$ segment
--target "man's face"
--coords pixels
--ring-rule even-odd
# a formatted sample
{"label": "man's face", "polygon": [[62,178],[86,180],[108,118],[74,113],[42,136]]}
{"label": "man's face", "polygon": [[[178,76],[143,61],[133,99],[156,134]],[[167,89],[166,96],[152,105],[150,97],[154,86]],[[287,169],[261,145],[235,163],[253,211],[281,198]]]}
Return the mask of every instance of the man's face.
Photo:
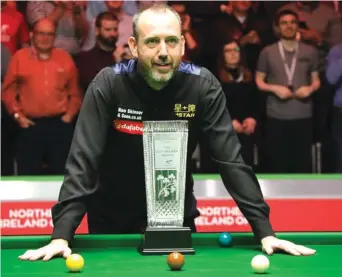
{"label": "man's face", "polygon": [[32,38],[33,44],[37,50],[43,53],[47,53],[50,52],[53,47],[55,38],[55,30],[54,25],[50,22],[46,20],[42,20],[42,21],[38,23],[33,31],[33,34]]}
{"label": "man's face", "polygon": [[236,66],[240,61],[240,50],[238,45],[236,42],[232,42],[225,45],[223,50],[224,52],[224,61],[226,65],[232,65]]}
{"label": "man's face", "polygon": [[295,39],[298,29],[298,25],[296,17],[292,15],[283,15],[279,20],[279,28],[280,36],[285,39]]}
{"label": "man's face", "polygon": [[97,35],[97,39],[106,46],[114,48],[116,44],[119,35],[118,28],[118,22],[116,21],[105,19],[101,21],[101,27],[96,29]]}
{"label": "man's face", "polygon": [[250,9],[252,5],[251,1],[232,1],[232,6],[234,10],[241,12],[246,12]]}
{"label": "man's face", "polygon": [[172,78],[180,63],[184,52],[184,39],[181,35],[181,28],[178,20],[172,12],[168,11],[165,13],[156,13],[149,11],[147,11],[141,15],[137,27],[138,37],[137,41],[132,38],[130,40],[130,46],[132,53],[137,59],[142,73],[149,83],[155,84],[157,86],[163,86]]}

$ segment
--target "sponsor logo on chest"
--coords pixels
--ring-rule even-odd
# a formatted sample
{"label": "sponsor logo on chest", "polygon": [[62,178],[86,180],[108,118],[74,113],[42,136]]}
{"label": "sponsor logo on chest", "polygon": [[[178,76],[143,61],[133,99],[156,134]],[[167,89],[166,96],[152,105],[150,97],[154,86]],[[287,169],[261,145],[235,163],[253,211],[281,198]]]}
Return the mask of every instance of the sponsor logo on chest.
{"label": "sponsor logo on chest", "polygon": [[194,104],[183,105],[181,104],[175,104],[174,108],[174,112],[177,117],[184,118],[191,118],[195,117],[196,111],[196,105]]}
{"label": "sponsor logo on chest", "polygon": [[143,123],[141,122],[132,121],[120,120],[115,120],[114,122],[114,126],[117,131],[128,134],[137,135],[142,135],[143,133]]}
{"label": "sponsor logo on chest", "polygon": [[138,110],[126,108],[123,108],[119,107],[118,110],[117,115],[117,119],[113,121],[114,129],[115,129],[120,132],[128,134],[137,135],[142,135],[143,133],[143,129],[142,116],[143,112]]}

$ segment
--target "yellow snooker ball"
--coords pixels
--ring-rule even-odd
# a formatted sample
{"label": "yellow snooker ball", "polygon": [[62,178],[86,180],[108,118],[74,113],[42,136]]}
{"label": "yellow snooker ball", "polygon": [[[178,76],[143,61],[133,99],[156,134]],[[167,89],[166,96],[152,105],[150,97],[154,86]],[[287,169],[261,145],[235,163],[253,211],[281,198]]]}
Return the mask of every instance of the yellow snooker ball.
{"label": "yellow snooker ball", "polygon": [[82,256],[78,254],[71,254],[66,260],[66,265],[69,270],[69,271],[73,272],[77,272],[81,271],[84,265],[84,260]]}

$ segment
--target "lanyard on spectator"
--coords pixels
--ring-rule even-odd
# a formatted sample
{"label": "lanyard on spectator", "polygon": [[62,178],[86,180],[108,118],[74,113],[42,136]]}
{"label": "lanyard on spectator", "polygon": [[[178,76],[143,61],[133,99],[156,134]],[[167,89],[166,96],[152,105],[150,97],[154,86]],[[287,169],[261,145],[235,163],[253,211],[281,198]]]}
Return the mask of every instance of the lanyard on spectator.
{"label": "lanyard on spectator", "polygon": [[293,83],[292,83],[295,70],[297,61],[298,51],[298,49],[299,47],[297,42],[296,45],[295,53],[292,58],[291,64],[291,68],[289,68],[285,57],[285,53],[283,45],[280,40],[278,43],[280,53],[284,63],[285,70],[288,80],[288,86],[291,91],[293,90]]}

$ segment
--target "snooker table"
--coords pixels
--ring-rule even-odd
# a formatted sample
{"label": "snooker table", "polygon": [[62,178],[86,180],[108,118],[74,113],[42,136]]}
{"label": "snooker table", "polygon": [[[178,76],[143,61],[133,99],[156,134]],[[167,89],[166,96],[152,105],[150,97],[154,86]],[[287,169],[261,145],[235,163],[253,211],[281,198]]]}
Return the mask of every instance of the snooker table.
{"label": "snooker table", "polygon": [[[73,253],[81,254],[85,260],[85,265],[81,273],[69,273],[67,269],[63,258],[55,258],[46,262],[40,261],[19,261],[18,256],[28,249],[35,249],[44,245],[49,241],[49,236],[18,236],[2,237],[2,277],[57,277],[62,276],[99,277],[156,277],[172,276],[193,277],[233,277],[256,276],[249,265],[251,260],[256,254],[261,254],[260,247],[255,241],[251,233],[233,233],[233,242],[231,246],[223,248],[218,245],[218,233],[192,233],[195,255],[185,255],[185,265],[181,271],[171,271],[166,263],[167,256],[143,256],[136,251],[141,239],[141,235],[76,235],[73,247]],[[312,233],[277,233],[278,237],[317,249],[316,255],[297,257],[281,253],[277,253],[269,257],[270,265],[267,276],[288,277],[342,277],[342,233],[336,232],[330,232],[324,233],[314,232]]]}

